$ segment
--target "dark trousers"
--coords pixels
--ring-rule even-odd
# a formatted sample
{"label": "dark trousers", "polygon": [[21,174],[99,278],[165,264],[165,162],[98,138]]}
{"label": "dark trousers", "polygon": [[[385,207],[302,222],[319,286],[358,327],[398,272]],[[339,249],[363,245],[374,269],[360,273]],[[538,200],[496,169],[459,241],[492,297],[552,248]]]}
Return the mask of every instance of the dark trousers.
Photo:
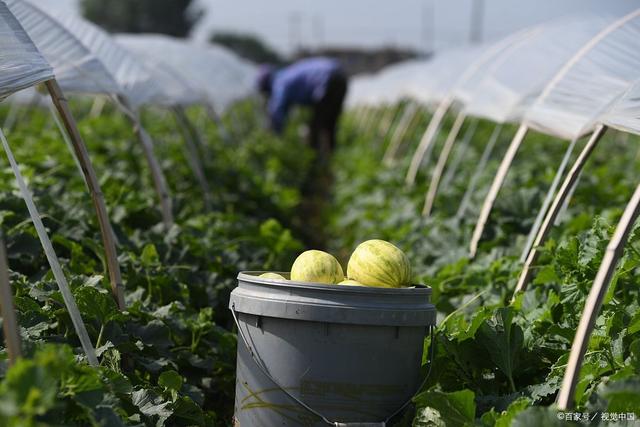
{"label": "dark trousers", "polygon": [[341,114],[347,89],[347,77],[342,73],[336,73],[329,78],[325,95],[313,108],[310,126],[309,142],[315,152],[315,159],[310,169],[302,189],[301,218],[304,224],[304,238],[307,246],[316,249],[325,249],[326,244],[324,233],[324,212],[331,199],[333,180],[330,161],[332,153],[336,144],[336,133],[338,121]]}
{"label": "dark trousers", "polygon": [[344,101],[347,89],[347,77],[341,72],[335,72],[329,79],[324,97],[318,103],[314,105],[310,125],[310,142],[312,147],[318,152],[324,154],[332,152],[335,147],[337,123],[342,111]]}

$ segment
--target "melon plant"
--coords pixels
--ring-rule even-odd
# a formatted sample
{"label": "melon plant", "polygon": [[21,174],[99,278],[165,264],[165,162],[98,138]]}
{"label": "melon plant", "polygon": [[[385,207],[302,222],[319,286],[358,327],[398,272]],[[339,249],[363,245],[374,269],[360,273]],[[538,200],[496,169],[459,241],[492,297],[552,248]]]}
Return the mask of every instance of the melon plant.
{"label": "melon plant", "polygon": [[269,279],[278,280],[286,280],[286,278],[279,274],[270,272],[267,272],[262,274],[258,277]]}
{"label": "melon plant", "polygon": [[396,288],[411,285],[411,268],[409,260],[405,253],[394,245],[386,241],[375,239],[363,242],[357,247],[351,256],[347,268],[347,275],[349,279],[354,280],[368,286],[379,287]]}
{"label": "melon plant", "polygon": [[331,284],[336,284],[340,282],[344,279],[344,275],[343,270],[336,258],[330,254],[319,250],[308,250],[299,255],[292,265],[291,272],[291,280],[295,281]]}

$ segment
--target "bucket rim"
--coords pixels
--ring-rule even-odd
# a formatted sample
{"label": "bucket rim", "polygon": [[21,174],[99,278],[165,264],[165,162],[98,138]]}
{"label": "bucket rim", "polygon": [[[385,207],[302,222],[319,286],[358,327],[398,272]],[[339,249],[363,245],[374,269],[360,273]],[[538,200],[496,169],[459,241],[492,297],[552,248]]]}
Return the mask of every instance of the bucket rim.
{"label": "bucket rim", "polygon": [[394,288],[389,288],[366,286],[342,285],[306,282],[293,281],[288,278],[285,283],[283,280],[259,277],[260,274],[269,273],[275,273],[283,276],[286,278],[290,277],[290,272],[266,271],[239,271],[237,278],[238,280],[254,284],[268,285],[272,285],[276,284],[280,286],[303,289],[310,289],[328,292],[337,292],[371,294],[413,294],[432,295],[432,288],[423,284],[415,284],[410,287]]}

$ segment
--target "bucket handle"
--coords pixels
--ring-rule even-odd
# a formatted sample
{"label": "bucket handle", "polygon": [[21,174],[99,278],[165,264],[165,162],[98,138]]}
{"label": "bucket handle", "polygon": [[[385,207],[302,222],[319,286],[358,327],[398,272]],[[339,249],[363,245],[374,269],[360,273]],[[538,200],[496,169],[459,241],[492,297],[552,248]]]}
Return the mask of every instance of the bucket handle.
{"label": "bucket handle", "polygon": [[283,392],[302,407],[319,418],[328,425],[336,427],[385,427],[390,420],[407,407],[414,397],[425,385],[431,373],[433,362],[435,339],[435,329],[434,325],[429,325],[430,342],[429,355],[427,374],[413,395],[401,406],[382,422],[364,423],[350,423],[332,422],[320,413],[312,408],[290,392],[275,379],[270,373],[258,355],[253,349],[246,337],[240,325],[236,314],[235,303],[232,303],[231,312],[237,328],[238,334],[249,352],[254,361],[263,374],[279,388]]}

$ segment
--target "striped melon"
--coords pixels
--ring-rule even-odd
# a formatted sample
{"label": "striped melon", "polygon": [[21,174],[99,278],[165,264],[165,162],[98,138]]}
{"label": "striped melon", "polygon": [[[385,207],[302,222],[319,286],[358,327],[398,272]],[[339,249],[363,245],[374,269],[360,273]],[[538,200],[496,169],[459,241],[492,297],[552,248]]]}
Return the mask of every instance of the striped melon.
{"label": "striped melon", "polygon": [[348,278],[359,282],[368,286],[394,288],[411,285],[411,268],[409,260],[402,250],[389,242],[375,239],[366,241],[360,244],[352,254],[348,263],[347,272]]}
{"label": "striped melon", "polygon": [[277,280],[286,280],[286,278],[276,273],[268,272],[260,275],[259,277],[268,279]]}
{"label": "striped melon", "polygon": [[348,279],[346,280],[344,280],[337,284],[340,284],[338,285],[356,286],[366,286],[359,282],[354,280]]}
{"label": "striped melon", "polygon": [[336,258],[325,252],[317,250],[309,250],[298,256],[291,269],[291,280],[295,281],[334,284],[341,282],[344,278],[344,274],[342,268]]}

